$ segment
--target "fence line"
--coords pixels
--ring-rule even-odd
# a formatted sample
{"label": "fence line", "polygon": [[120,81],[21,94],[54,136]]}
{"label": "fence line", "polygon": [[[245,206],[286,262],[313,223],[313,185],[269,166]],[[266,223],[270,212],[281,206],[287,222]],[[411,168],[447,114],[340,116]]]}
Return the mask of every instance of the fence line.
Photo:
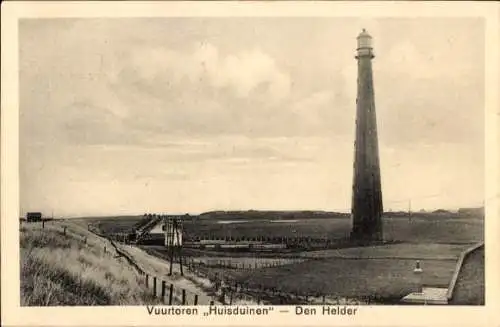
{"label": "fence line", "polygon": [[[284,258],[251,258],[254,263],[236,262],[231,262],[231,260],[213,259],[200,260],[188,259],[186,257],[185,262],[186,267],[193,269],[195,265],[196,266],[208,268],[221,268],[234,270],[241,271],[247,271],[255,269],[264,268],[269,268],[278,267],[286,265],[298,263],[306,261],[306,258]],[[312,261],[315,258],[311,258]]]}
{"label": "fence line", "polygon": [[302,294],[297,292],[283,291],[273,287],[267,287],[261,284],[255,284],[248,282],[240,281],[222,274],[209,274],[208,269],[212,267],[196,263],[191,260],[186,260],[187,270],[193,272],[197,275],[203,278],[209,279],[214,286],[215,291],[219,301],[223,304],[233,304],[237,299],[249,300],[258,304],[322,304],[333,305],[352,304],[350,305],[361,304],[380,303],[384,300],[374,297],[365,297],[349,298],[344,296],[340,296],[325,294],[318,292],[307,294]]}

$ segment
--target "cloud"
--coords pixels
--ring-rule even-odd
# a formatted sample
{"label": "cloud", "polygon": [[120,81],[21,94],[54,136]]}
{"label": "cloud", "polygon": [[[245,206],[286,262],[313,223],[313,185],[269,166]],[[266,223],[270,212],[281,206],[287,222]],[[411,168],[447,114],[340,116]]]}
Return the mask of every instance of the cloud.
{"label": "cloud", "polygon": [[[215,30],[193,33],[193,22],[184,25],[183,33],[164,34],[165,24],[180,24],[180,22],[160,21],[142,26],[148,30],[140,33],[129,25],[104,20],[94,23],[84,20],[70,28],[63,24],[59,29],[38,29],[42,24],[23,29],[21,47],[21,87],[22,111],[30,116],[20,122],[33,139],[53,138],[48,130],[61,132],[57,138],[78,144],[120,144],[155,146],[168,143],[172,135],[244,135],[253,137],[353,135],[355,107],[357,66],[352,54],[356,39],[342,35],[334,42],[326,42],[337,29],[326,29],[318,25],[308,47],[294,37],[288,37],[285,42],[279,43],[285,32],[292,34],[305,29],[292,22],[285,28],[281,22],[277,24],[282,30],[266,37],[257,37],[252,24],[230,35],[236,36],[247,31],[246,38],[224,37],[223,25],[214,19]],[[465,142],[482,134],[482,116],[476,113],[482,106],[481,72],[473,59],[482,58],[478,47],[463,47],[471,37],[456,37],[451,42],[446,31],[432,38],[411,37],[408,31],[392,36],[377,29],[377,22],[363,22],[375,37],[377,56],[374,61],[375,98],[381,139],[394,145],[416,142]],[[56,34],[58,40],[49,47],[42,47],[41,40]],[[359,26],[352,25],[352,36],[359,32]],[[460,46],[461,52],[453,48]],[[409,35],[406,39],[399,34]]]}
{"label": "cloud", "polygon": [[285,99],[290,94],[290,77],[279,69],[275,61],[272,57],[258,49],[248,50],[226,55],[221,55],[218,49],[212,44],[204,42],[195,44],[192,52],[184,52],[172,50],[161,47],[154,47],[135,49],[132,54],[129,63],[125,63],[125,69],[130,69],[137,72],[138,83],[150,84],[161,82],[166,88],[170,85],[179,85],[188,82],[192,88],[205,83],[210,87],[218,89],[229,89],[233,95],[239,98],[248,98],[257,88],[263,88],[265,95],[272,101],[279,101]]}
{"label": "cloud", "polygon": [[235,55],[231,55],[222,60],[219,72],[212,76],[223,86],[229,86],[234,88],[239,97],[247,97],[249,93],[260,85],[268,85],[267,91],[273,100],[280,100],[288,96],[290,89],[290,81],[289,77],[278,69],[274,60],[270,57],[259,50],[252,50]]}

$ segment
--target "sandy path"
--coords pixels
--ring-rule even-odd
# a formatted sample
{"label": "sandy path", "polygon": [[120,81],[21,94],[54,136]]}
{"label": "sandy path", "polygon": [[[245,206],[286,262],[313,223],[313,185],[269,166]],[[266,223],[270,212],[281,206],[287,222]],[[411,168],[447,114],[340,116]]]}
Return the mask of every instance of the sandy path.
{"label": "sandy path", "polygon": [[[187,292],[188,304],[192,302],[195,294],[198,294],[198,304],[203,305],[208,305],[212,301],[217,302],[215,298],[210,294],[207,291],[211,286],[210,282],[199,277],[189,272],[184,267],[184,277],[180,275],[180,266],[176,263],[174,264],[172,276],[168,276],[170,266],[168,262],[154,256],[148,254],[144,251],[136,247],[122,244],[117,244],[118,248],[127,253],[141,268],[143,270],[152,276],[156,276],[159,280],[165,281],[168,285],[173,283],[176,297],[180,298],[182,293],[182,288]],[[159,289],[161,283],[160,281],[156,284]]]}

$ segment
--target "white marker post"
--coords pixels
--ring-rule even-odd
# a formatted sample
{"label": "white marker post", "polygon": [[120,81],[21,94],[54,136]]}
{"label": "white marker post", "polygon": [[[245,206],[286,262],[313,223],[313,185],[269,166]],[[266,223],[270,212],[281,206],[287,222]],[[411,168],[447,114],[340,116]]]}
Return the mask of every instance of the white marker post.
{"label": "white marker post", "polygon": [[422,286],[423,281],[422,279],[423,271],[421,267],[419,259],[418,261],[417,259],[415,268],[413,271],[417,278],[417,280],[418,288],[416,293],[421,294],[423,293],[423,284]]}

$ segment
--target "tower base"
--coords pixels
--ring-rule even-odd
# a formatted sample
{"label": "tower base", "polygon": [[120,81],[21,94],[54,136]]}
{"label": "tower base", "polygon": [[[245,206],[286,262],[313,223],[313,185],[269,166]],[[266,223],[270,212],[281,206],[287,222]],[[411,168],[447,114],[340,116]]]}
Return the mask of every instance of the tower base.
{"label": "tower base", "polygon": [[350,236],[350,241],[354,244],[361,246],[375,245],[384,243],[384,240],[382,236],[379,233],[371,234],[362,233],[358,231],[351,231]]}

